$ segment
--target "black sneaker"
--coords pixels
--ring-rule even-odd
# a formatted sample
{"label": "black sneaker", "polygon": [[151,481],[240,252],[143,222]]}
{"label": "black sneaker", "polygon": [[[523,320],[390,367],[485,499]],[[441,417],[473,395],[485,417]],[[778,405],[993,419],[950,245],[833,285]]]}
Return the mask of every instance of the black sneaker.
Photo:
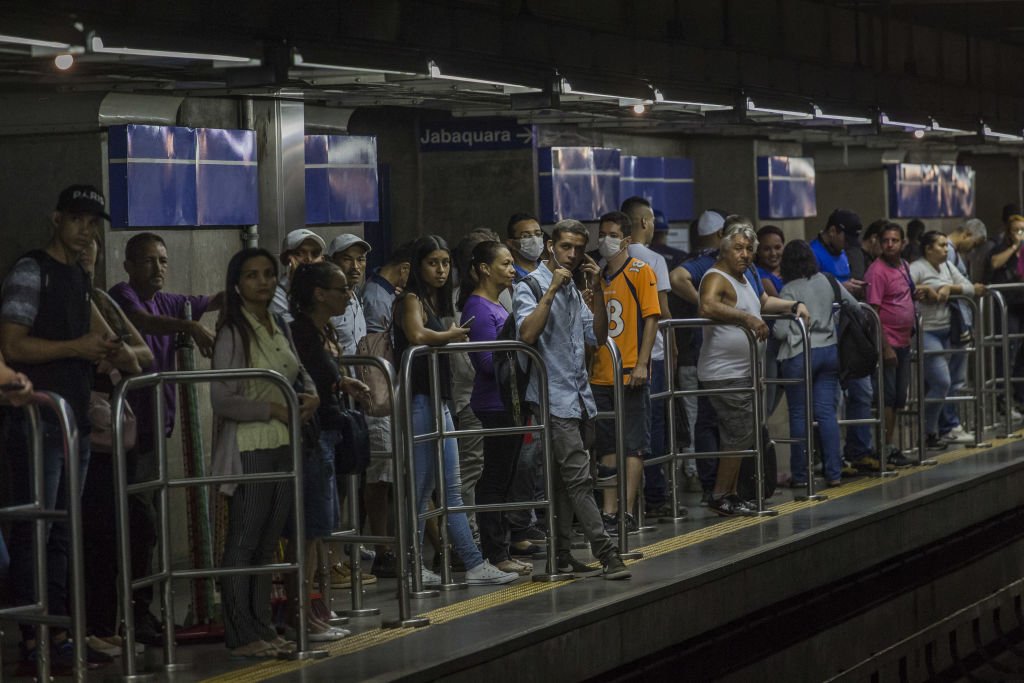
{"label": "black sneaker", "polygon": [[618,551],[614,551],[606,557],[603,563],[603,568],[602,575],[605,580],[622,580],[631,578],[631,572],[626,566],[619,555]]}
{"label": "black sneaker", "polygon": [[544,547],[532,543],[528,541],[521,541],[517,543],[511,543],[509,547],[509,553],[511,557],[519,559],[536,560],[546,558],[546,552]]}
{"label": "black sneaker", "polygon": [[747,503],[734,494],[723,496],[719,498],[712,497],[708,504],[708,509],[721,516],[727,517],[740,516],[748,516],[754,513]]}
{"label": "black sneaker", "polygon": [[636,533],[639,531],[639,527],[637,521],[631,513],[625,513],[625,525],[627,533]]}
{"label": "black sneaker", "polygon": [[580,561],[570,554],[564,554],[560,553],[556,561],[556,569],[558,573],[576,573],[585,574],[597,571],[597,567],[592,567]]}
{"label": "black sneaker", "polygon": [[708,507],[710,503],[713,498],[713,493],[709,490],[704,490],[701,497],[700,502],[700,506],[704,507]]}
{"label": "black sneaker", "polygon": [[374,559],[370,573],[379,578],[396,578],[396,565],[397,561],[395,555],[390,551],[377,554]]}
{"label": "black sneaker", "polygon": [[163,645],[163,623],[147,609],[144,613],[136,614],[135,619],[135,638],[136,642],[146,645],[157,646]]}
{"label": "black sneaker", "polygon": [[602,520],[605,530],[608,534],[613,535],[618,533],[618,520],[616,515],[606,513],[602,513]]}
{"label": "black sneaker", "polygon": [[535,526],[531,526],[519,532],[515,533],[513,537],[513,542],[528,541],[540,545],[546,544],[547,539],[546,534],[541,530]]}
{"label": "black sneaker", "polygon": [[949,445],[949,442],[941,438],[935,434],[928,434],[925,443],[926,449],[930,451],[941,451],[947,449]]}
{"label": "black sneaker", "polygon": [[597,463],[597,475],[596,480],[600,483],[609,481],[613,479],[617,476],[617,468]]}
{"label": "black sneaker", "polygon": [[680,506],[678,510],[674,511],[670,500],[656,505],[648,505],[645,509],[645,516],[653,519],[662,518],[678,518],[685,517],[689,514],[687,508]]}
{"label": "black sneaker", "polygon": [[887,458],[887,464],[898,469],[910,467],[914,465],[915,463],[902,454],[901,450],[895,449],[890,452]]}

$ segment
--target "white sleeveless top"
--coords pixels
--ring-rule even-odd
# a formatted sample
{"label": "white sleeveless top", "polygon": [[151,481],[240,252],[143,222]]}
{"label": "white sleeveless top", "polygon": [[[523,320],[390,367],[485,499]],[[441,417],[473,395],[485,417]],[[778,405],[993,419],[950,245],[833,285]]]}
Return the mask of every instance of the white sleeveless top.
{"label": "white sleeveless top", "polygon": [[[751,377],[749,342],[746,333],[735,325],[721,326],[703,326],[703,340],[698,361],[697,372],[699,381],[747,378]],[[725,278],[732,286],[736,293],[736,309],[761,318],[761,301],[752,286],[744,276],[738,280],[729,274],[717,268],[710,268],[702,279],[701,289],[711,273],[716,273]]]}

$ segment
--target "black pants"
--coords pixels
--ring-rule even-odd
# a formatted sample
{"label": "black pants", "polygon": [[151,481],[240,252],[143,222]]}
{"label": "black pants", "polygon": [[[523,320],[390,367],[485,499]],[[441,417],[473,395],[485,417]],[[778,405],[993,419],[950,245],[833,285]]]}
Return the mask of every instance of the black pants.
{"label": "black pants", "polygon": [[[484,437],[484,468],[476,489],[476,503],[481,505],[503,503],[508,500],[508,494],[513,481],[522,444],[522,435],[500,435]],[[506,512],[477,512],[482,552],[486,559],[493,564],[509,559],[509,524]],[[511,416],[506,412],[474,412],[484,428],[498,428],[515,426]]]}

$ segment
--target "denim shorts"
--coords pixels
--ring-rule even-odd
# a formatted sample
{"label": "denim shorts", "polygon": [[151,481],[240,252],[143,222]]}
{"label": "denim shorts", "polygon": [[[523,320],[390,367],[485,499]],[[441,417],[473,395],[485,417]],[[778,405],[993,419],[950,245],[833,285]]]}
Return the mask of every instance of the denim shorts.
{"label": "denim shorts", "polygon": [[338,440],[337,431],[323,430],[320,436],[320,447],[304,461],[303,482],[303,505],[305,517],[305,534],[308,539],[319,538],[329,536],[339,526],[339,500],[334,465],[334,443]]}
{"label": "denim shorts", "polygon": [[[631,389],[627,385],[623,391],[623,422],[621,426],[624,431],[626,456],[642,456],[651,452],[650,420],[651,416],[650,385],[646,383],[641,390]],[[611,419],[596,419],[594,452],[599,456],[616,453],[616,443],[615,422]],[[597,409],[601,412],[612,411],[614,402],[614,387],[610,386],[591,384]]]}

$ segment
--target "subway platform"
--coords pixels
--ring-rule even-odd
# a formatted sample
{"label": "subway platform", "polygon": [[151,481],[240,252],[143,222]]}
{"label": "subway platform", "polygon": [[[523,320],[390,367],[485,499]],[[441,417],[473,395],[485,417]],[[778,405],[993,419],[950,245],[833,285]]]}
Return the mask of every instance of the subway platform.
{"label": "subway platform", "polygon": [[[173,674],[157,673],[157,680],[191,682],[448,680],[452,681],[695,680],[822,680],[838,675],[911,634],[1024,575],[1024,553],[1013,551],[1023,540],[984,526],[1024,508],[1024,440],[995,440],[991,448],[950,450],[935,457],[937,464],[900,470],[896,476],[852,478],[817,502],[793,500],[795,491],[782,489],[769,500],[779,514],[774,517],[720,519],[697,504],[696,494],[685,494],[691,515],[683,521],[657,524],[655,530],[631,536],[631,547],[645,556],[630,562],[633,579],[610,583],[596,575],[560,583],[519,582],[505,587],[461,589],[413,602],[414,612],[428,617],[431,625],[416,629],[382,630],[380,620],[395,616],[394,579],[365,587],[365,606],[380,607],[381,616],[353,618],[347,626],[354,635],[335,643],[315,644],[330,656],[312,662],[231,660],[221,643],[183,645],[178,658],[192,666]],[[992,560],[969,579],[943,584],[944,570],[983,559]],[[9,635],[4,651],[4,680],[14,680],[16,651]],[[121,666],[116,662],[90,672],[89,681],[116,680]],[[148,647],[143,659],[158,673],[162,650]],[[346,609],[347,592],[335,590],[334,609]],[[971,553],[954,545],[974,538]],[[1024,535],[1019,518],[1009,525]]]}

